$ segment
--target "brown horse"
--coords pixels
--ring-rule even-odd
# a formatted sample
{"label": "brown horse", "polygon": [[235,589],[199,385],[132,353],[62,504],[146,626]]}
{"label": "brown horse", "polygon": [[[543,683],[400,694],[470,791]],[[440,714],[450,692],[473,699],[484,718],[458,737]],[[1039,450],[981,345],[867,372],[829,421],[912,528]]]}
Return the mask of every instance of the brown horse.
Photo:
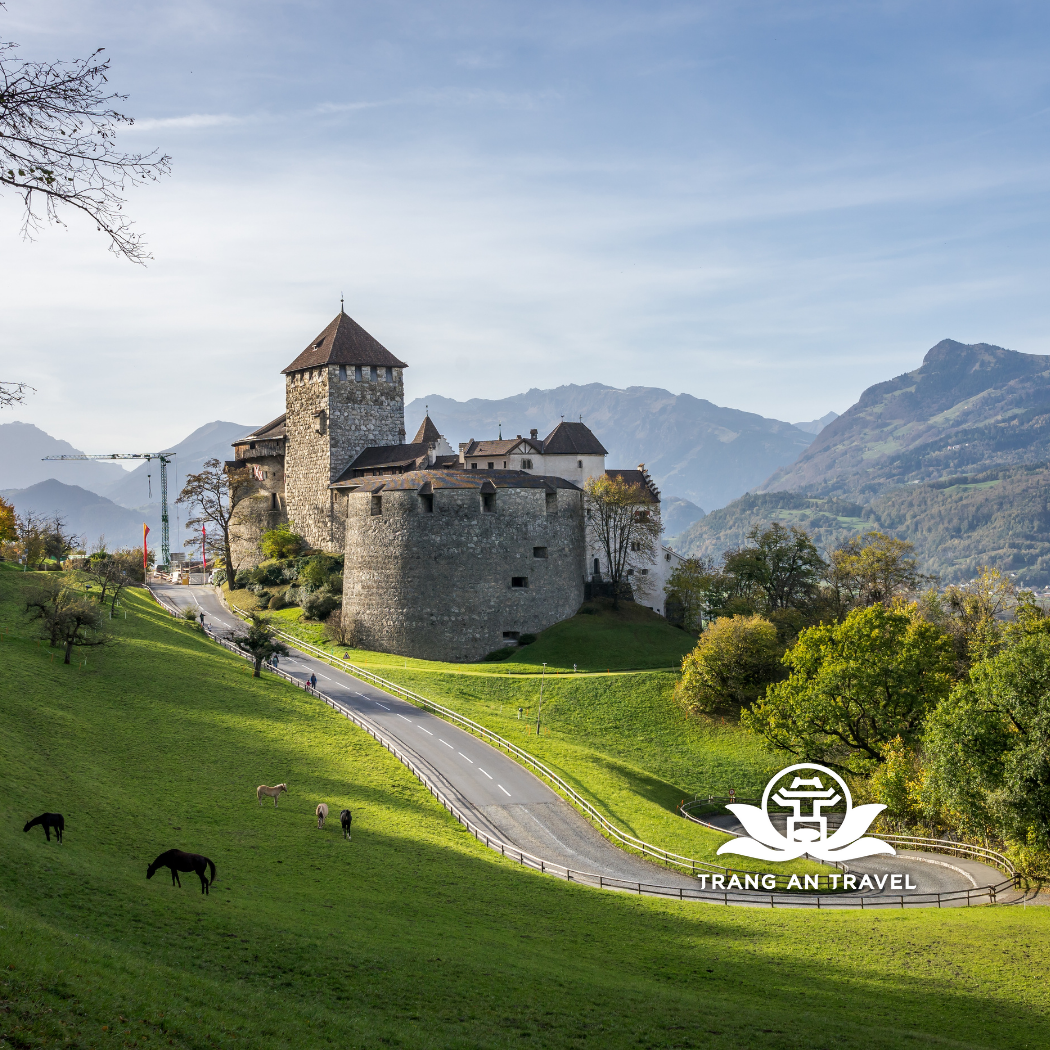
{"label": "brown horse", "polygon": [[[147,868],[147,879],[151,879],[160,867],[170,867],[173,887],[177,884],[181,889],[181,882],[178,873],[194,871],[201,880],[202,894],[208,894],[210,884],[216,880],[216,866],[209,858],[175,849],[171,849],[159,855]],[[204,874],[207,867],[210,867],[211,880]]]}
{"label": "brown horse", "polygon": [[260,785],[257,789],[257,797],[261,805],[263,796],[273,797],[276,808],[279,795],[283,792],[287,793],[288,789],[286,784],[283,783],[272,787],[264,785]]}
{"label": "brown horse", "polygon": [[318,828],[322,830],[325,820],[327,819],[329,810],[327,804],[322,802],[317,805],[316,814],[318,821]]}

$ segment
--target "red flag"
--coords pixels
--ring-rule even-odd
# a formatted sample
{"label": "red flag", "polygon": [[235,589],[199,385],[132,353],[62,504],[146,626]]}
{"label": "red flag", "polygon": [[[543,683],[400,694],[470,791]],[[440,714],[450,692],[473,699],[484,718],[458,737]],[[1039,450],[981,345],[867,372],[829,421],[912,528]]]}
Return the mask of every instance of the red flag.
{"label": "red flag", "polygon": [[203,571],[206,576],[207,573],[206,546],[206,526],[202,525],[202,549]]}
{"label": "red flag", "polygon": [[147,560],[147,540],[146,538],[150,530],[148,526],[143,522],[143,561],[144,577],[148,575]]}

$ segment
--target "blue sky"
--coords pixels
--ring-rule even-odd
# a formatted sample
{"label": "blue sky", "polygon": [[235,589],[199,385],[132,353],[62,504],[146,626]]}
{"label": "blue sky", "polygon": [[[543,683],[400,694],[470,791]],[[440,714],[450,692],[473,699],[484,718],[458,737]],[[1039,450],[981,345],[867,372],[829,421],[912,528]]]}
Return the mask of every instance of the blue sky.
{"label": "blue sky", "polygon": [[26,378],[39,389],[25,408],[10,414],[93,451],[163,447],[215,417],[259,424],[284,408],[279,372],[334,315],[343,292],[349,313],[409,364],[407,394],[489,398],[572,382],[659,386],[782,419],[801,420],[844,409],[869,385],[912,368],[943,336],[1049,354],[1050,8],[1040,3],[512,3],[36,2],[8,0],[0,36],[20,42],[23,58],[75,57],[103,45],[112,61],[111,82],[138,123],[120,139],[128,149],[160,147],[174,156],[172,177],[132,195],[129,207],[156,258],[145,270],[113,258],[89,224],[76,220],[23,243],[16,199],[0,198],[1,378]]}

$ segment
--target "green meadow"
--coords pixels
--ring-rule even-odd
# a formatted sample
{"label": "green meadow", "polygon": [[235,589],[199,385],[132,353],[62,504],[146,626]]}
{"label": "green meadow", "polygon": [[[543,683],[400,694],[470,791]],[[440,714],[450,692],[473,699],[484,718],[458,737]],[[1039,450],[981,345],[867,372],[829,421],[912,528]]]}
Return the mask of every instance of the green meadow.
{"label": "green meadow", "polygon": [[[0,565],[0,636],[4,673],[0,721],[0,1047],[149,1047],[707,1047],[720,1048],[1043,1047],[1050,1044],[1050,1003],[1045,975],[1050,929],[1046,908],[981,908],[938,911],[811,913],[691,905],[592,890],[525,871],[474,842],[388,753],[328,708],[274,678],[252,679],[248,666],[163,613],[138,591],[123,602],[128,618],[112,620],[113,643],[66,668],[21,618],[21,587],[31,579]],[[218,865],[218,880],[206,898],[192,874],[175,890],[164,872],[147,882],[146,865],[172,846],[208,854]],[[21,830],[24,820],[49,808],[66,814],[64,844]],[[354,841],[344,843],[335,819],[318,831],[313,808],[320,801],[354,810]],[[278,807],[256,803],[255,786],[282,781],[291,788]],[[600,713],[579,711],[578,734],[601,724]]]}

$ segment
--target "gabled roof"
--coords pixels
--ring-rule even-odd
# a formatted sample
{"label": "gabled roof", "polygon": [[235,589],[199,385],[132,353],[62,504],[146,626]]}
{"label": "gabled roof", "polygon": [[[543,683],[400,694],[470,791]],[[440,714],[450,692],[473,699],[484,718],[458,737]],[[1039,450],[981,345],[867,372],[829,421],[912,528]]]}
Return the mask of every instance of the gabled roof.
{"label": "gabled roof", "polygon": [[606,476],[612,478],[618,478],[629,485],[642,487],[654,502],[659,503],[661,498],[660,493],[642,464],[637,470],[626,469],[609,469],[604,472]]}
{"label": "gabled roof", "polygon": [[588,455],[608,455],[607,451],[584,423],[560,422],[543,442],[543,455],[565,454]]}
{"label": "gabled roof", "polygon": [[528,452],[541,450],[538,443],[534,443],[527,439],[516,439],[471,441],[464,446],[463,457],[504,456],[516,451]]}
{"label": "gabled roof", "polygon": [[404,368],[408,366],[393,355],[351,318],[342,311],[332,321],[289,366],[282,370],[282,374],[333,364],[352,365],[372,365]]}
{"label": "gabled roof", "polygon": [[413,443],[423,443],[436,442],[440,440],[441,436],[436,427],[428,415],[427,415],[422,423],[413,439]]}
{"label": "gabled roof", "polygon": [[367,446],[340,475],[336,480],[340,482],[359,477],[361,471],[370,471],[385,468],[396,468],[415,467],[421,460],[426,461],[428,454],[428,446],[422,442],[388,446]]}
{"label": "gabled roof", "polygon": [[286,438],[286,412],[243,438],[238,439],[231,443],[235,446],[249,443],[254,440],[276,440]]}

